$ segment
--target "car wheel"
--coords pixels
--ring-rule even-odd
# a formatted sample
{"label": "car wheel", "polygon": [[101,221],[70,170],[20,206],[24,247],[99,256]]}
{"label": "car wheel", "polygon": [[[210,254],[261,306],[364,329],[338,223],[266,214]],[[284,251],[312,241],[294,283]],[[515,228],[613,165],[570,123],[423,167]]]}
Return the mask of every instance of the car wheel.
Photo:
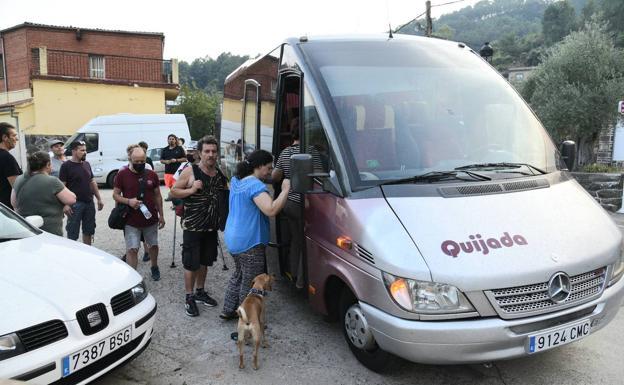
{"label": "car wheel", "polygon": [[115,170],[108,174],[106,181],[107,185],[109,188],[113,188],[114,186],[114,181],[116,176],[118,172],[119,171]]}
{"label": "car wheel", "polygon": [[375,372],[382,372],[387,366],[391,359],[391,354],[383,350],[377,345],[370,328],[356,298],[348,288],[344,288],[341,294],[340,303],[340,319],[342,324],[343,334],[350,349],[360,363],[369,369]]}

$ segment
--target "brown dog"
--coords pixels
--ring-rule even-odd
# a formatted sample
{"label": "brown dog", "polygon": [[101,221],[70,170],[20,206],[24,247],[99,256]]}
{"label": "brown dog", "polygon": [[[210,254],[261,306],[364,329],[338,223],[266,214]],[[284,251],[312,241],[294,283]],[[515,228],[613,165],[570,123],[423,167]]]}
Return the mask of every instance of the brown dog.
{"label": "brown dog", "polygon": [[265,321],[265,314],[264,297],[267,291],[271,291],[274,277],[267,274],[261,274],[252,279],[252,287],[249,293],[243,302],[236,311],[239,316],[238,325],[238,339],[237,343],[239,350],[239,368],[244,368],[243,351],[243,345],[248,337],[251,337],[254,344],[253,361],[253,368],[257,370],[258,366],[257,358],[259,345],[262,342],[263,347],[267,347],[264,335]]}

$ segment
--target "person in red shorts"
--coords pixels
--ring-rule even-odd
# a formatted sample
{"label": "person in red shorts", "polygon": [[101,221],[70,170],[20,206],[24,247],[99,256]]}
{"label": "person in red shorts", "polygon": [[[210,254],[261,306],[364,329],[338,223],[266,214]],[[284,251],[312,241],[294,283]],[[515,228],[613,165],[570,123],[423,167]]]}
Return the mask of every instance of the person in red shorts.
{"label": "person in red shorts", "polygon": [[173,176],[179,167],[181,163],[186,161],[186,154],[183,148],[178,145],[178,138],[173,134],[168,135],[168,146],[162,149],[160,162],[165,165],[165,184],[170,190],[175,182]]}

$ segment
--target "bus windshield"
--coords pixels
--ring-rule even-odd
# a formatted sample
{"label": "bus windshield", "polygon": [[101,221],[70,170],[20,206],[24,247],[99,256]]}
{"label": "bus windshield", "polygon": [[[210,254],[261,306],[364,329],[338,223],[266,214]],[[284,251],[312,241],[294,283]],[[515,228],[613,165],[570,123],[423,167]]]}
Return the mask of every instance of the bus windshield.
{"label": "bus windshield", "polygon": [[[461,47],[457,44],[433,39],[398,39],[370,41],[332,41],[306,42],[302,47],[324,94],[330,99],[329,108],[338,119],[335,123],[337,134],[346,144],[345,160],[349,165],[355,187],[369,186],[392,180],[439,171],[447,171],[472,165],[516,163],[530,165],[527,174],[532,174],[535,169],[551,172],[557,170],[557,152],[550,138],[527,105],[508,83],[468,48]],[[515,178],[525,173],[499,167],[483,167],[483,171],[494,178]]]}

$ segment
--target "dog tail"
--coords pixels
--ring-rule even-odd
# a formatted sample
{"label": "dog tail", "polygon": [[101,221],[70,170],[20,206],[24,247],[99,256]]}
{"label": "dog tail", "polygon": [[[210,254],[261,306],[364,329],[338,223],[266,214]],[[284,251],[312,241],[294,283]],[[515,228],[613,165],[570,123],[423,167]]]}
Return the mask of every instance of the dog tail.
{"label": "dog tail", "polygon": [[243,307],[241,306],[239,306],[236,311],[239,316],[240,319],[247,324],[249,324],[249,321],[246,313]]}

